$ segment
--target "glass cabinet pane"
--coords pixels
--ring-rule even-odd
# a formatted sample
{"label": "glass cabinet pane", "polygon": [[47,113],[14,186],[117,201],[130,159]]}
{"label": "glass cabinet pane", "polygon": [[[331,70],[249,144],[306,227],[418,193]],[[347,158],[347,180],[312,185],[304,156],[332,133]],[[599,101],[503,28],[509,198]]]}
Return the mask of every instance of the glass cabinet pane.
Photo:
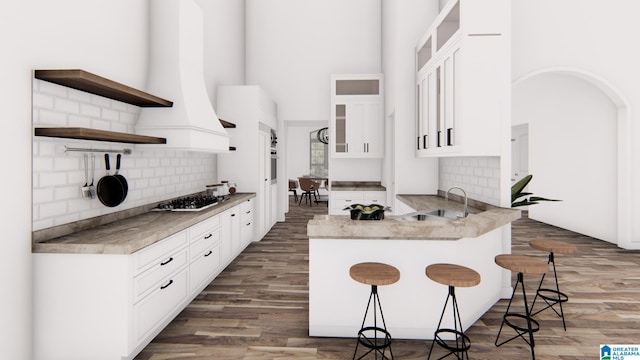
{"label": "glass cabinet pane", "polygon": [[375,79],[356,80],[350,79],[352,80],[336,80],[335,87],[336,85],[336,95],[380,95],[380,84],[379,80]]}
{"label": "glass cabinet pane", "polygon": [[445,43],[460,29],[460,3],[458,2],[451,10],[445,18],[440,24],[437,28],[437,49],[440,50]]}
{"label": "glass cabinet pane", "polygon": [[334,150],[338,153],[343,153],[347,152],[346,135],[346,105],[342,104],[336,104],[336,108],[335,135],[335,143],[336,149]]}
{"label": "glass cabinet pane", "polygon": [[418,52],[417,57],[417,70],[419,70],[431,59],[432,55],[432,42],[430,37],[421,48]]}

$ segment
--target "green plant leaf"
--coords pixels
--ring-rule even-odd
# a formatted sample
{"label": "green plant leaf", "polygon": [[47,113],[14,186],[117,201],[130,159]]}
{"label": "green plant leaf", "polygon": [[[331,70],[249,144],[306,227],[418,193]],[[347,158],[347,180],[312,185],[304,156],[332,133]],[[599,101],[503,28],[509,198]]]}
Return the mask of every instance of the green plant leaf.
{"label": "green plant leaf", "polygon": [[534,194],[527,192],[523,192],[524,189],[532,179],[533,175],[529,174],[513,185],[511,189],[511,200],[512,202],[511,207],[515,207],[531,205],[538,204],[539,201],[563,201],[561,200],[551,199],[535,196],[531,196],[528,198],[517,201],[517,199]]}
{"label": "green plant leaf", "polygon": [[531,201],[561,201],[563,200],[553,199],[544,198],[542,197],[533,196],[528,199]]}
{"label": "green plant leaf", "polygon": [[532,179],[532,175],[530,174],[524,177],[512,186],[511,191],[511,200],[512,202],[516,200],[518,198],[523,196],[525,195],[522,195],[524,189]]}

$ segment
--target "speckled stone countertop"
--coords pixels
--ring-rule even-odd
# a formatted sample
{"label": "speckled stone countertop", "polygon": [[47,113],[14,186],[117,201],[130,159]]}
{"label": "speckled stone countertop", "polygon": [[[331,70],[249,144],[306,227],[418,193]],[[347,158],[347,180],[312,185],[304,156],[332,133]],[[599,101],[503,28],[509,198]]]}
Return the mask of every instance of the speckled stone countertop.
{"label": "speckled stone countertop", "polygon": [[331,184],[331,190],[334,191],[386,191],[386,187],[382,186],[380,182],[374,182],[352,181],[333,181]]}
{"label": "speckled stone countertop", "polygon": [[[33,233],[32,253],[66,253],[89,254],[131,254],[143,248],[222,212],[254,197],[256,193],[236,193],[220,204],[201,211],[195,212],[146,211],[142,213],[104,224],[100,223],[100,218],[90,219],[85,220],[82,225],[85,229],[54,237],[56,232],[70,232],[77,224],[70,224],[52,229],[44,229]],[[96,222],[91,226],[91,221]]]}
{"label": "speckled stone countertop", "polygon": [[[361,221],[351,220],[348,215],[317,215],[307,224],[307,233],[310,238],[343,239],[384,239],[453,240],[478,237],[520,218],[520,210],[508,208],[502,208],[474,202],[477,207],[468,207],[468,217],[452,221],[438,220],[416,221],[408,221],[398,220],[401,215],[385,215],[385,219],[380,221]],[[398,195],[397,198],[418,211],[424,211],[437,209],[454,210],[462,213],[463,204],[451,200],[447,201],[442,197],[434,195]]]}

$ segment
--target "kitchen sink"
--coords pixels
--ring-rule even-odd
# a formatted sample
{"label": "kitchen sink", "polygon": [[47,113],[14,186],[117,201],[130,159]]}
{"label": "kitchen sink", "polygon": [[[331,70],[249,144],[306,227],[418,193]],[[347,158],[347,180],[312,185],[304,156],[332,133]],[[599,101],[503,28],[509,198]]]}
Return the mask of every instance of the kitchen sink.
{"label": "kitchen sink", "polygon": [[462,213],[452,210],[439,209],[435,209],[435,210],[415,212],[406,214],[398,217],[397,220],[408,221],[428,221],[432,220],[449,221],[457,220],[458,218],[462,217]]}

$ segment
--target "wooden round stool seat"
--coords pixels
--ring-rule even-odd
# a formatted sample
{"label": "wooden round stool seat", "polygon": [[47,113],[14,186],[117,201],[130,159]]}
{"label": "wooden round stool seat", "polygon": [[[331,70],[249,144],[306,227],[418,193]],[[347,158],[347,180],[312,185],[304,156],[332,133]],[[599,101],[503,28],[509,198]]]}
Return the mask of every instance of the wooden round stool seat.
{"label": "wooden round stool seat", "polygon": [[441,263],[437,264],[433,264],[426,267],[425,271],[427,278],[444,285],[458,287],[472,287],[478,285],[481,280],[480,274],[474,270],[464,266],[452,264]]}
{"label": "wooden round stool seat", "polygon": [[502,254],[495,257],[495,263],[504,268],[516,272],[526,274],[545,274],[549,269],[549,265],[543,260],[531,256],[507,254]]}
{"label": "wooden round stool seat", "polygon": [[366,262],[353,265],[350,269],[350,277],[354,280],[364,284],[377,286],[382,285],[389,285],[397,282],[400,278],[400,273],[398,269],[390,265],[373,262]]}
{"label": "wooden round stool seat", "polygon": [[534,249],[547,252],[559,254],[572,254],[577,250],[577,246],[562,241],[546,239],[534,239],[529,242],[530,246]]}

